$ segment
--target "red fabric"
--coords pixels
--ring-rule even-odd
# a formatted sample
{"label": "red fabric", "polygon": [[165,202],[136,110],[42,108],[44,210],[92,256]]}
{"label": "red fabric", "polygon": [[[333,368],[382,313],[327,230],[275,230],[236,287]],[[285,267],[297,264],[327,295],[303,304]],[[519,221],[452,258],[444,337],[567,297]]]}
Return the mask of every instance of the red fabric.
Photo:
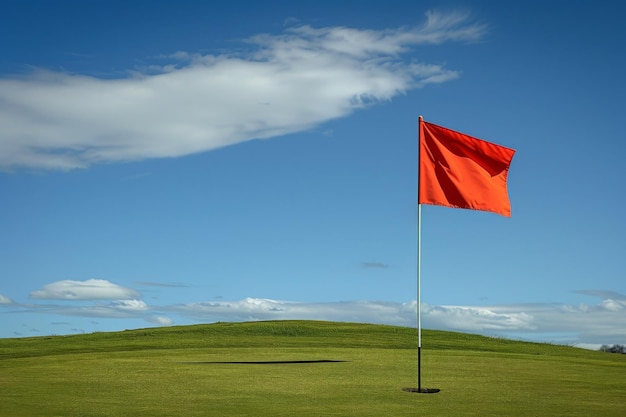
{"label": "red fabric", "polygon": [[420,120],[418,203],[493,212],[510,218],[511,212],[507,189],[507,177],[510,164],[515,150],[488,142],[439,126]]}

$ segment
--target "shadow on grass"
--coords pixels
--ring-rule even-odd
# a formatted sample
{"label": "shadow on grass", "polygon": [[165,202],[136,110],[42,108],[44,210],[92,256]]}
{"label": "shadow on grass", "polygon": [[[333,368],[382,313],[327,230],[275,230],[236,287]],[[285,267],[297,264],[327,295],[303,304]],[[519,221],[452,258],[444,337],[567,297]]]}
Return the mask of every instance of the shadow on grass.
{"label": "shadow on grass", "polygon": [[406,392],[416,393],[420,393],[431,394],[440,392],[440,389],[434,388],[403,388],[402,390]]}
{"label": "shadow on grass", "polygon": [[221,364],[282,364],[302,364],[325,363],[332,363],[349,362],[344,360],[328,360],[292,360],[270,361],[205,361],[183,362],[177,362],[183,364],[200,365]]}

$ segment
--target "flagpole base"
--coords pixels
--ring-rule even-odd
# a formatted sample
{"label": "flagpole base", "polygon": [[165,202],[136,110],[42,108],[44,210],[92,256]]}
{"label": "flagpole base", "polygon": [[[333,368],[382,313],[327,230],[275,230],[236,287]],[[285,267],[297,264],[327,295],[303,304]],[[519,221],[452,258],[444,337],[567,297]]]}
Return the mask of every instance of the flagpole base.
{"label": "flagpole base", "polygon": [[403,388],[402,390],[406,392],[419,393],[429,394],[436,393],[440,392],[440,389],[434,388],[414,388],[410,387],[408,388]]}

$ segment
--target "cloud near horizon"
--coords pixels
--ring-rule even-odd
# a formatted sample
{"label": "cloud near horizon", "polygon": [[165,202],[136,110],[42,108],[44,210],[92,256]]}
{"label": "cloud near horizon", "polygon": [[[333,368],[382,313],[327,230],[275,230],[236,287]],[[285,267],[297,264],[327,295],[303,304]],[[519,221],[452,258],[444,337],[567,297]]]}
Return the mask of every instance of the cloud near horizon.
{"label": "cloud near horizon", "polygon": [[[417,306],[415,300],[404,303],[372,301],[315,302],[295,302],[248,297],[238,301],[212,301],[160,306],[154,306],[137,299],[114,300],[105,304],[97,302],[86,304],[91,298],[63,298],[65,304],[3,304],[3,311],[15,313],[21,312],[53,314],[78,317],[97,317],[103,319],[136,318],[157,325],[171,325],[177,321],[171,316],[207,323],[219,321],[231,322],[269,320],[320,320],[371,323],[415,327]],[[626,325],[623,320],[623,315],[626,310],[626,300],[600,299],[599,303],[574,305],[562,304],[527,304],[488,306],[435,306],[422,303],[422,323],[424,328],[476,333],[491,336],[598,347],[602,344],[626,344]]]}
{"label": "cloud near horizon", "polygon": [[64,280],[51,283],[46,285],[40,289],[30,293],[30,298],[41,299],[74,300],[122,299],[133,299],[141,296],[137,291],[114,284],[106,280],[96,279],[89,279],[84,281]]}
{"label": "cloud near horizon", "polygon": [[249,52],[217,55],[200,55],[181,51],[162,57],[167,63],[133,71],[126,78],[108,79],[85,75],[38,70],[26,75],[0,78],[0,169],[9,170],[19,168],[65,170],[88,167],[92,164],[180,156],[207,151],[254,139],[263,139],[311,129],[325,122],[346,116],[357,110],[429,84],[445,82],[459,77],[459,72],[439,65],[411,61],[403,58],[415,45],[481,40],[487,26],[470,22],[468,14],[428,12],[426,22],[420,27],[374,31],[339,27],[316,28],[305,26],[290,28],[280,35],[262,34],[248,38]]}
{"label": "cloud near horizon", "polygon": [[[578,305],[533,303],[529,304],[489,306],[434,306],[422,303],[422,324],[424,328],[476,333],[492,336],[536,340],[569,344],[626,344],[626,325],[623,321],[623,314],[626,309],[626,301],[603,299],[599,303]],[[404,326],[416,326],[417,302],[413,301],[404,303],[367,301],[356,301],[317,303],[291,302],[256,298],[247,298],[239,301],[217,301],[185,304],[167,307],[167,311],[200,321],[241,321],[301,319],[374,323]]]}
{"label": "cloud near horizon", "polygon": [[[141,295],[133,289],[121,286],[105,280],[91,279],[83,281],[56,281],[30,293],[30,297],[36,300],[61,300],[54,304],[43,302],[21,304],[0,294],[0,306],[4,313],[40,313],[79,317],[96,317],[104,319],[117,319],[122,318],[139,319],[158,325],[170,325],[175,323],[174,317],[201,322],[279,320],[320,320],[385,324],[412,327],[416,326],[417,304],[415,300],[403,303],[365,300],[322,302],[302,302],[266,299],[250,297],[237,301],[219,300],[168,305],[151,305],[139,299]],[[601,290],[582,290],[575,292],[595,297],[597,302],[574,305],[561,303],[539,303],[473,306],[430,305],[422,302],[422,323],[424,328],[476,333],[492,336],[581,345],[626,344],[626,324],[622,318],[626,309],[626,296],[616,292]]]}
{"label": "cloud near horizon", "polygon": [[13,304],[13,302],[10,298],[5,296],[1,294],[0,295],[0,304],[7,304],[5,305]]}

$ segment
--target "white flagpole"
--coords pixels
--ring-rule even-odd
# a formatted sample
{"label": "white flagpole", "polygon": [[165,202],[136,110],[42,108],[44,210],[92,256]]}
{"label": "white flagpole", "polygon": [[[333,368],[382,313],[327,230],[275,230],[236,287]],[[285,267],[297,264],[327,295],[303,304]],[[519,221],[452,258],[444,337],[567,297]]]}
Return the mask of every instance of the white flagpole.
{"label": "white flagpole", "polygon": [[418,194],[417,217],[417,293],[417,317],[418,339],[418,372],[417,377],[418,381],[418,392],[421,391],[421,348],[422,344],[421,327],[421,227],[421,204],[419,204],[419,165],[420,157],[419,153],[421,138],[421,124],[423,120],[423,116],[419,116],[418,125]]}
{"label": "white flagpole", "polygon": [[422,391],[421,390],[421,349],[422,345],[421,324],[421,204],[418,203],[418,210],[417,219],[418,227],[417,250],[417,317],[418,339],[418,375],[417,373],[418,381],[418,392]]}
{"label": "white flagpole", "polygon": [[436,393],[441,390],[434,388],[422,388],[421,381],[421,349],[422,345],[421,312],[421,205],[419,202],[419,160],[420,156],[419,151],[421,140],[421,128],[423,120],[423,116],[419,116],[418,133],[418,177],[417,222],[417,329],[418,333],[417,368],[417,388],[404,388],[405,391],[421,393]]}

